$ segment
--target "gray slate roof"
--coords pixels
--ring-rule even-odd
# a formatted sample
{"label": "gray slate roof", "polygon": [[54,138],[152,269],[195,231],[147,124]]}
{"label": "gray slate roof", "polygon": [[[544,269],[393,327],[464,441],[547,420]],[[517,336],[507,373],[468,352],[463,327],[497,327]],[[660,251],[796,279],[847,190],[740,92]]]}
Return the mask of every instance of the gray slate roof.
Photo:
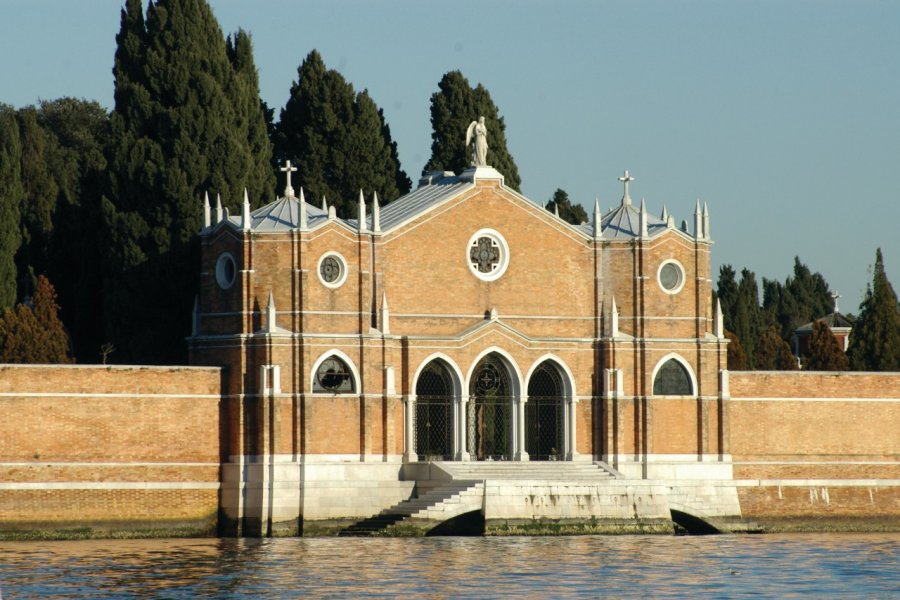
{"label": "gray slate roof", "polygon": [[[824,322],[831,329],[838,329],[845,328],[849,329],[853,327],[855,323],[839,312],[834,312],[824,317],[816,320]],[[799,327],[794,331],[798,332],[811,332],[813,327],[814,322],[810,322]]]}
{"label": "gray slate roof", "polygon": [[[380,208],[380,223],[382,232],[390,231],[432,208],[473,188],[475,184],[470,172],[458,176],[451,172],[429,174],[422,178],[418,188]],[[295,197],[281,197],[271,203],[251,212],[251,229],[258,232],[282,232],[297,229],[300,224],[300,200]],[[607,240],[632,239],[640,236],[640,210],[631,204],[629,200],[610,210],[601,218],[602,237]],[[307,225],[311,230],[329,219],[327,212],[307,202]],[[648,236],[652,238],[667,230],[667,222],[647,212]],[[366,228],[371,231],[373,225],[372,204],[370,199],[366,205]],[[585,223],[574,227],[587,236],[593,236],[593,224]],[[358,219],[335,219],[352,229],[358,229]],[[235,228],[241,228],[241,216],[228,216],[227,222]]]}

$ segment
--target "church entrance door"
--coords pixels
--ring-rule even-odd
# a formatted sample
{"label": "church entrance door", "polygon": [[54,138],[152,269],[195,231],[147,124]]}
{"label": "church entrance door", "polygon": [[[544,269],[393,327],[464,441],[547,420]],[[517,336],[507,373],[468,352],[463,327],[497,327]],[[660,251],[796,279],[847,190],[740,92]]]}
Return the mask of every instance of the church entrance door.
{"label": "church entrance door", "polygon": [[525,407],[525,446],[531,460],[564,460],[564,428],[565,392],[560,371],[551,361],[545,361],[536,368],[528,382],[528,397]]}
{"label": "church entrance door", "polygon": [[509,369],[500,356],[492,353],[484,357],[478,364],[473,373],[470,385],[467,418],[468,447],[472,460],[510,460],[512,456],[512,429],[511,424],[514,404],[513,387]]}
{"label": "church entrance door", "polygon": [[455,401],[453,380],[449,369],[443,361],[437,359],[428,363],[423,369],[416,384],[414,443],[415,451],[420,460],[453,460],[453,408]]}

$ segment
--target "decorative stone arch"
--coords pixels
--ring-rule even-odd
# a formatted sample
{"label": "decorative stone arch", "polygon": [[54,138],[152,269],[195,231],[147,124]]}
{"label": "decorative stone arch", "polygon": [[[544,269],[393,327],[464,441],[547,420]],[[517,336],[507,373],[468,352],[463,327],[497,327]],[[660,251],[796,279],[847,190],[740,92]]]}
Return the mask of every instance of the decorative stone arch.
{"label": "decorative stone arch", "polygon": [[652,395],[656,395],[655,390],[658,375],[661,369],[667,365],[670,361],[674,361],[682,367],[686,373],[690,382],[691,390],[689,394],[658,394],[661,395],[671,395],[697,397],[699,389],[696,376],[692,367],[683,357],[678,354],[673,352],[666,355],[659,360],[652,371],[651,380],[651,389]]}
{"label": "decorative stone arch", "polygon": [[[461,436],[460,431],[461,399],[463,395],[463,374],[457,363],[444,353],[437,352],[430,355],[420,362],[410,383],[410,388],[405,400],[405,424],[404,428],[405,444],[405,461],[414,462],[420,459],[419,450],[436,450],[430,442],[423,447],[421,443],[420,419],[425,418],[441,419],[441,426],[448,428],[449,444],[439,452],[425,452],[432,455],[439,454],[441,459],[459,459]],[[427,405],[419,403],[418,394],[419,383],[425,368],[438,361],[446,370],[450,377],[451,388],[447,398],[427,398]]]}
{"label": "decorative stone arch", "polygon": [[352,386],[353,390],[348,394],[362,394],[362,384],[358,369],[352,359],[344,352],[335,348],[333,348],[321,353],[314,363],[311,369],[309,379],[309,388],[310,393],[321,394],[326,394],[329,392],[324,392],[314,391],[316,375],[319,368],[324,361],[333,356],[338,358],[348,366],[352,380]]}
{"label": "decorative stone arch", "polygon": [[[519,407],[520,411],[519,420],[522,426],[520,446],[523,450],[521,460],[574,460],[576,456],[576,435],[575,420],[577,399],[574,374],[565,361],[552,353],[546,353],[533,362],[525,377],[526,385]],[[545,365],[555,370],[561,387],[558,398],[537,396],[533,401],[531,397],[533,379],[537,371]],[[538,432],[547,425],[546,421],[550,423],[557,441],[554,445],[548,440],[546,432],[542,437]],[[549,444],[551,448],[543,448]]]}
{"label": "decorative stone arch", "polygon": [[[527,458],[521,445],[522,421],[521,399],[523,392],[523,378],[516,360],[502,348],[492,346],[481,351],[472,362],[466,376],[461,415],[462,448],[461,459],[492,460],[522,460]],[[483,385],[476,383],[476,377],[493,371],[499,379],[496,394],[479,389]]]}
{"label": "decorative stone arch", "polygon": [[411,396],[415,394],[416,385],[423,370],[428,364],[435,360],[441,360],[448,366],[454,381],[454,393],[462,395],[464,387],[463,386],[464,377],[460,368],[456,362],[446,354],[440,352],[436,352],[431,354],[421,361],[414,373],[411,383],[410,392]]}

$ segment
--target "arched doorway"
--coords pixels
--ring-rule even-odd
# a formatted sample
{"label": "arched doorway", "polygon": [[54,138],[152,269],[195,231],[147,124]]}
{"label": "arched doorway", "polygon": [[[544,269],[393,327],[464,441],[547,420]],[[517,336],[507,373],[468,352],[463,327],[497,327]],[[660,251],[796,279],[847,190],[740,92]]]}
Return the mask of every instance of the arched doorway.
{"label": "arched doorway", "polygon": [[480,360],[472,373],[469,389],[470,395],[467,412],[467,446],[472,460],[510,460],[512,456],[512,420],[514,401],[514,385],[511,370],[498,353],[490,353]]}
{"label": "arched doorway", "polygon": [[451,460],[453,456],[453,408],[455,400],[453,377],[447,364],[438,358],[429,362],[422,370],[416,384],[414,439],[414,449],[420,460]]}
{"label": "arched doorway", "polygon": [[562,460],[566,457],[564,451],[565,441],[564,427],[565,389],[560,369],[551,360],[543,361],[533,372],[528,383],[528,397],[525,407],[525,448],[532,460]]}

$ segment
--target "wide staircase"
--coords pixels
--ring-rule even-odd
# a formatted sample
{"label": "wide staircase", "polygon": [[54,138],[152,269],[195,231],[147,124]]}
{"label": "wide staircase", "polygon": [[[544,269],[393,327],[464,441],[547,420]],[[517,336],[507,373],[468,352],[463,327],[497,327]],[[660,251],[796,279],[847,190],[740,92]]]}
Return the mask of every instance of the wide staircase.
{"label": "wide staircase", "polygon": [[372,517],[359,522],[339,532],[338,536],[370,536],[388,533],[390,529],[397,529],[403,526],[404,522],[415,521],[430,523],[443,522],[465,513],[480,510],[483,504],[484,483],[479,481],[444,481],[421,495],[393,506]]}
{"label": "wide staircase", "polygon": [[434,462],[436,467],[448,474],[452,480],[475,481],[505,480],[546,481],[587,481],[596,482],[622,476],[611,467],[602,462],[580,463],[561,461],[538,461],[524,462],[502,461],[452,462]]}
{"label": "wide staircase", "polygon": [[580,463],[548,461],[519,462],[507,461],[450,462],[432,462],[431,480],[417,482],[418,496],[386,509],[377,515],[361,521],[341,531],[339,536],[369,536],[395,533],[405,526],[416,528],[428,527],[483,508],[485,482],[499,480],[581,482],[595,483],[620,477],[619,473],[604,463]]}

